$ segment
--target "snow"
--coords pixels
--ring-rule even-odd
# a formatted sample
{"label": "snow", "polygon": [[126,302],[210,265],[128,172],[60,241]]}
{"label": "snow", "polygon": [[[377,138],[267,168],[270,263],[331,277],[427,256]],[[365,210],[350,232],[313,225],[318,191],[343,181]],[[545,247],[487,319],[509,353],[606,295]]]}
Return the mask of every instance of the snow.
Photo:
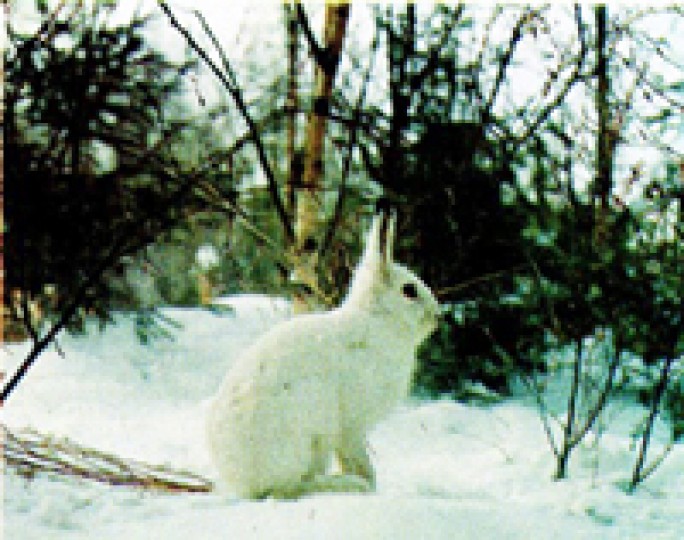
{"label": "snow", "polygon": [[[377,469],[378,489],[375,494],[320,494],[293,501],[231,501],[220,494],[164,495],[67,478],[40,476],[30,481],[8,473],[4,477],[6,539],[145,539],[184,540],[193,536],[204,539],[393,539],[642,538],[679,539],[684,529],[684,450],[680,443],[659,469],[634,495],[628,496],[618,485],[628,478],[635,459],[629,432],[645,411],[629,402],[617,403],[609,413],[610,426],[601,438],[578,448],[571,461],[569,481],[552,482],[553,459],[534,405],[521,398],[487,406],[456,403],[448,400],[424,401],[410,400],[372,433],[369,446]],[[190,470],[212,478],[216,476],[205,447],[202,428],[207,399],[234,358],[266,329],[290,313],[286,301],[251,295],[222,299],[222,310],[165,308],[164,315],[178,324],[173,341],[159,340],[145,347],[136,341],[131,315],[117,315],[117,324],[100,333],[94,327],[83,337],[62,336],[59,343],[62,354],[53,349],[43,355],[5,405],[2,422],[15,429],[30,427],[126,457]],[[22,360],[28,344],[4,345],[2,352],[5,368],[10,371]],[[665,439],[659,433],[652,456]]]}

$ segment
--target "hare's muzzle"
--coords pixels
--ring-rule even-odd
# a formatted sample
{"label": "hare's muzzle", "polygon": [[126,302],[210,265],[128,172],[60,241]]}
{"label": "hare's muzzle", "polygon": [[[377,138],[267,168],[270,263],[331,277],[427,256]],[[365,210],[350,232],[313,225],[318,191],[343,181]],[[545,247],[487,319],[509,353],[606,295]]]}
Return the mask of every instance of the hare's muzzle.
{"label": "hare's muzzle", "polygon": [[431,309],[427,310],[421,321],[423,327],[430,333],[437,327],[439,317],[441,313],[441,311],[438,306],[437,308],[433,310]]}

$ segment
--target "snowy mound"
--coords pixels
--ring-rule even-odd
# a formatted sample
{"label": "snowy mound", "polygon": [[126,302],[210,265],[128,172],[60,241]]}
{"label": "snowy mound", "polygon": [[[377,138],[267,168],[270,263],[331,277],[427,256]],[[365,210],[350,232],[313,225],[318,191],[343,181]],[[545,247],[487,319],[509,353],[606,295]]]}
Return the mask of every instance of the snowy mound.
{"label": "snowy mound", "polygon": [[[627,428],[644,412],[631,404],[610,413],[631,420],[610,423],[619,427],[604,434],[598,444],[581,447],[573,456],[569,481],[552,482],[553,459],[534,406],[515,400],[487,408],[444,401],[409,403],[376,429],[369,444],[378,475],[378,493],[371,495],[317,495],[294,502],[250,502],[226,500],[218,495],[158,495],[73,479],[41,476],[31,481],[5,474],[5,538],[37,539],[207,539],[418,539],[641,538],[680,539],[684,496],[684,449],[679,444],[654,476],[633,496],[626,496],[615,484],[626,477],[635,458]],[[53,350],[43,355],[3,409],[3,422],[14,428],[30,427],[126,457],[188,469],[210,477],[216,476],[205,449],[203,430],[206,397],[215,390],[223,373],[240,352],[275,322],[289,316],[289,305],[281,300],[247,295],[223,299],[216,303],[233,309],[165,309],[173,339],[160,339],[144,346],[135,339],[133,316],[121,313],[114,325],[101,333],[94,329],[81,338],[64,336],[59,340],[63,356]],[[1,352],[6,369],[10,370],[22,360],[28,344],[5,346]]]}

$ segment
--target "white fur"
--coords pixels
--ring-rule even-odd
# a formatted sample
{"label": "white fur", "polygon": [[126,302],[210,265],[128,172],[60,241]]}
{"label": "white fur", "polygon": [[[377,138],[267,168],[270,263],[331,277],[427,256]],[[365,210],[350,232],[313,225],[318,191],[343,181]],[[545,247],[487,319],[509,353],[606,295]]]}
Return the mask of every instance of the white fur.
{"label": "white fur", "polygon": [[[374,488],[374,473],[366,448],[366,433],[406,396],[414,370],[416,347],[434,330],[439,306],[426,285],[406,268],[391,261],[395,219],[376,216],[367,238],[365,250],[346,299],[340,307],[328,312],[300,315],[276,326],[246,351],[230,369],[210,407],[207,428],[210,449],[225,487],[238,497],[255,498],[267,496],[294,497],[312,491],[364,491]],[[337,456],[343,475],[327,474],[332,455]],[[419,293],[416,299],[407,298],[401,288],[407,283],[413,283]]]}

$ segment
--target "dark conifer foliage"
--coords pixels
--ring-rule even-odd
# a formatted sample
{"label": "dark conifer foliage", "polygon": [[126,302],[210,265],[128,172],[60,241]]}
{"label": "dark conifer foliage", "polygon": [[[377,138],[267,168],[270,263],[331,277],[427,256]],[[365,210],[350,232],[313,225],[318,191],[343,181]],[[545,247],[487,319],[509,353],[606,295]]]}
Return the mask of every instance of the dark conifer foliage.
{"label": "dark conifer foliage", "polygon": [[[11,46],[5,51],[6,93],[5,131],[6,167],[5,213],[7,225],[5,256],[7,272],[6,295],[19,292],[25,297],[43,301],[43,308],[59,313],[79,294],[83,296],[79,312],[86,307],[105,318],[111,306],[127,302],[110,280],[122,255],[134,253],[182,217],[182,208],[190,203],[192,182],[173,153],[172,147],[185,125],[166,116],[165,107],[180,88],[181,76],[189,65],[172,65],[146,43],[143,34],[147,19],[137,18],[122,26],[108,24],[106,6],[84,9],[47,21],[36,35],[21,35],[9,27]],[[47,286],[51,290],[50,301],[43,296]],[[5,298],[6,305],[16,305],[16,299]],[[87,290],[78,292],[89,281]],[[69,322],[78,323],[79,316]]]}

